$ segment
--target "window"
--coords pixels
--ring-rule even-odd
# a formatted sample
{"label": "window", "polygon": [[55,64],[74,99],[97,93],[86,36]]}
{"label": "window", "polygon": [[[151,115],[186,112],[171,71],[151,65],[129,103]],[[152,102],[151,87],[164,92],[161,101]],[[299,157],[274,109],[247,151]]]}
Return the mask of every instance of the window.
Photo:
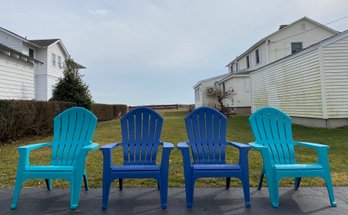
{"label": "window", "polygon": [[291,53],[293,54],[301,50],[302,50],[302,42],[294,42],[292,43],[291,44]]}
{"label": "window", "polygon": [[200,88],[196,88],[198,89],[195,89],[195,100],[196,102],[200,102]]}
{"label": "window", "polygon": [[29,49],[29,57],[34,58],[34,50],[30,48]]}
{"label": "window", "polygon": [[260,63],[259,49],[257,49],[256,48],[255,53],[256,64]]}
{"label": "window", "polygon": [[52,64],[55,68],[56,64],[56,54],[52,53]]}
{"label": "window", "polygon": [[58,63],[58,67],[61,68],[62,68],[62,65],[61,56],[58,56],[57,59]]}
{"label": "window", "polygon": [[249,56],[250,55],[246,56],[246,60],[247,68],[250,68],[250,61]]}

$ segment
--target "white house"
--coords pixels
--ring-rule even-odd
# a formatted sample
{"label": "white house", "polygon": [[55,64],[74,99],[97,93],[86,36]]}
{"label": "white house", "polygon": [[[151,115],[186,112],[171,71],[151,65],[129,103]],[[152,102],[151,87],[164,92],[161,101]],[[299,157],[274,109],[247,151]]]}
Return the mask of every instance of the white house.
{"label": "white house", "polygon": [[348,30],[331,37],[330,37],[291,55],[264,66],[251,73],[252,99],[252,112],[265,106],[271,106],[279,108],[284,111],[292,117],[294,123],[308,126],[319,127],[339,127],[348,125]]}
{"label": "white house", "polygon": [[[47,101],[51,98],[53,89],[59,78],[63,76],[64,64],[66,58],[70,57],[70,56],[61,39],[29,40],[10,31],[0,27],[0,99],[31,99]],[[85,68],[81,64],[79,68]]]}
{"label": "white house", "polygon": [[[250,112],[251,102],[250,80],[249,76],[250,72],[254,71],[262,67],[286,56],[291,55],[322,40],[337,34],[338,32],[328,27],[306,17],[304,17],[288,25],[281,25],[278,30],[260,40],[249,48],[244,52],[229,63],[226,67],[228,67],[228,76],[219,81],[220,87],[230,92],[232,92],[230,97],[224,100],[224,105],[227,107],[231,107],[236,112]],[[198,102],[194,101],[197,107]]]}

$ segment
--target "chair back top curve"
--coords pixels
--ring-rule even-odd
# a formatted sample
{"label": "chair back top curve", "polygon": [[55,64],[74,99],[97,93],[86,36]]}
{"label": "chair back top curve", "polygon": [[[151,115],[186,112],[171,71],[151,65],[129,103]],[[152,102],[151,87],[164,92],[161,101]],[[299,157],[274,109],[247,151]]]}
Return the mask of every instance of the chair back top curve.
{"label": "chair back top curve", "polygon": [[295,164],[295,154],[292,136],[291,118],[286,114],[278,109],[271,107],[266,107],[258,110],[249,117],[249,121],[256,143],[261,145],[268,146],[269,150],[271,153],[271,158],[275,164]]}
{"label": "chair back top curve", "polygon": [[163,120],[160,114],[153,110],[149,108],[145,107],[139,107],[130,111],[121,118],[122,137],[122,141],[124,158],[124,165],[155,165],[158,147],[160,144],[160,139],[162,130]]}
{"label": "chair back top curve", "polygon": [[54,118],[54,136],[52,144],[52,148],[51,165],[61,165],[66,166],[75,165],[79,154],[82,147],[89,145],[94,134],[95,129],[97,124],[97,117],[93,113],[86,109],[81,107],[73,107],[64,111]]}
{"label": "chair back top curve", "polygon": [[212,108],[208,107],[201,107],[194,110],[189,114],[185,118],[185,123],[189,141],[188,140],[188,145],[190,145],[191,151],[193,156],[194,164],[225,164],[226,133],[227,118],[223,114],[216,110]]}

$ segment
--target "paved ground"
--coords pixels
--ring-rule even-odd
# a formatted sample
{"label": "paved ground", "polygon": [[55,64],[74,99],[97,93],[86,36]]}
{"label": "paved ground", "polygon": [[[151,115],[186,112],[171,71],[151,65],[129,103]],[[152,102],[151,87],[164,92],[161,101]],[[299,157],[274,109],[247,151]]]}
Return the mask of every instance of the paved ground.
{"label": "paved ground", "polygon": [[103,211],[101,208],[101,189],[92,189],[88,191],[82,191],[79,207],[76,211],[69,208],[69,189],[55,189],[51,191],[47,191],[43,189],[23,189],[20,198],[17,210],[10,210],[10,205],[12,197],[12,189],[0,189],[0,203],[1,207],[0,212],[1,215],[14,215],[21,214],[25,215],[38,214],[114,214],[188,214],[193,215],[216,214],[256,214],[260,215],[267,214],[338,214],[336,215],[348,214],[348,187],[335,187],[336,202],[338,206],[335,208],[330,207],[326,188],[322,187],[301,188],[297,191],[290,188],[280,188],[280,207],[277,209],[271,207],[267,188],[257,191],[256,188],[251,188],[252,202],[251,208],[245,208],[242,192],[241,188],[231,188],[229,191],[222,188],[200,188],[195,190],[195,194],[194,205],[192,209],[187,209],[185,205],[185,193],[183,188],[169,188],[168,209],[161,209],[159,205],[159,191],[155,189],[139,188],[126,188],[121,192],[115,189],[110,194],[108,210]]}

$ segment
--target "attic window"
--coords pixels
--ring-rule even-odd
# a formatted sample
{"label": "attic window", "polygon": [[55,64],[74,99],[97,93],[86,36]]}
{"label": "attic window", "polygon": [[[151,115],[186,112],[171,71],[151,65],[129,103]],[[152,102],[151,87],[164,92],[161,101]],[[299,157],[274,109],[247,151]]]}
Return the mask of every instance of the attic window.
{"label": "attic window", "polygon": [[58,63],[58,67],[61,68],[62,68],[62,63],[61,56],[59,56],[57,57]]}
{"label": "attic window", "polygon": [[302,51],[302,42],[294,42],[292,43],[291,44],[291,48],[292,54],[293,54],[300,51],[301,49]]}
{"label": "attic window", "polygon": [[250,60],[249,56],[250,55],[246,56],[246,60],[247,68],[250,68]]}
{"label": "attic window", "polygon": [[29,57],[34,58],[34,50],[30,48],[29,49]]}
{"label": "attic window", "polygon": [[256,48],[255,53],[256,64],[260,63],[259,49],[257,49]]}

